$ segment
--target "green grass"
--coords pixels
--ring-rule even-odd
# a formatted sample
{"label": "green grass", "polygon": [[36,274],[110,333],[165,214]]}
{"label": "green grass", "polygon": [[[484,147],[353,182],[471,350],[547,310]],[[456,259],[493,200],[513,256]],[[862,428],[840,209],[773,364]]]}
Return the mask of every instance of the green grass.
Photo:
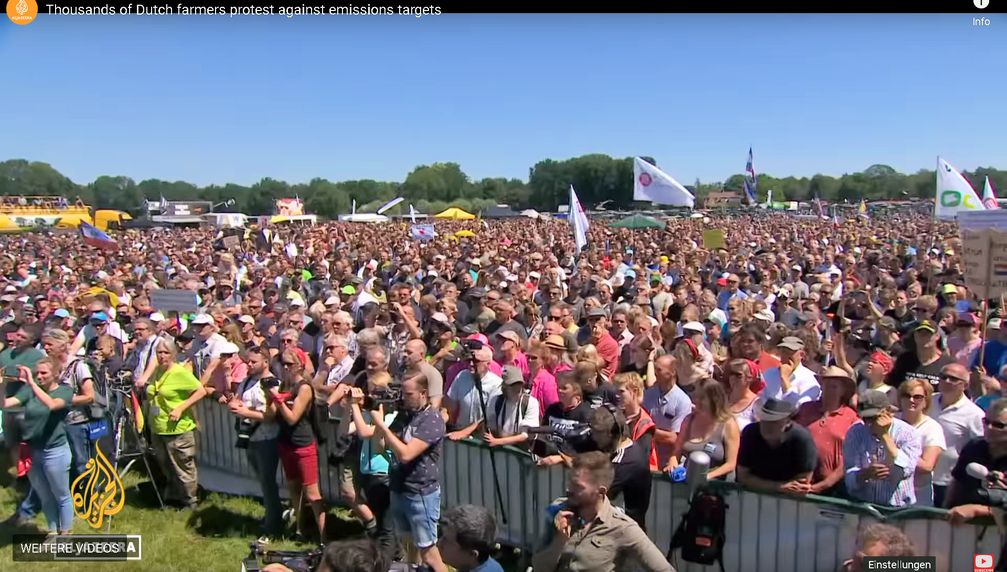
{"label": "green grass", "polygon": [[[265,514],[260,499],[211,493],[202,495],[198,508],[188,511],[158,507],[152,490],[145,479],[137,490],[138,477],[131,473],[123,480],[126,487],[126,506],[113,519],[111,534],[142,534],[142,560],[126,562],[12,562],[12,535],[42,532],[45,527],[44,517],[39,515],[36,521],[37,528],[14,528],[0,524],[0,571],[48,572],[52,571],[97,572],[111,571],[120,572],[234,572],[240,569],[241,561],[248,556],[250,543],[260,534],[259,522]],[[362,526],[342,507],[329,507],[326,533],[331,540],[362,535]],[[0,521],[13,514],[22,497],[21,488],[0,487]],[[74,518],[73,534],[105,534],[105,526],[100,530],[91,529],[82,519]],[[270,548],[284,550],[302,550],[313,546],[289,541],[274,541]],[[518,572],[517,555],[508,551],[507,556],[497,556],[507,571]]]}
{"label": "green grass", "polygon": [[[111,534],[142,534],[142,560],[129,562],[41,563],[12,562],[12,535],[44,531],[44,517],[39,516],[36,523],[40,528],[14,528],[0,524],[0,570],[96,572],[100,571],[233,572],[240,569],[241,560],[249,554],[249,544],[260,534],[259,521],[264,515],[262,504],[256,499],[210,493],[204,496],[197,509],[186,511],[170,508],[160,509],[146,480],[137,491],[137,478],[130,474],[126,480],[126,507],[113,519]],[[363,530],[344,509],[330,508],[327,528],[331,539],[359,535]],[[10,487],[0,488],[0,521],[13,514],[22,494]],[[92,529],[82,520],[75,518],[73,530],[75,534],[105,534],[105,526],[100,531]],[[288,541],[272,543],[271,548],[295,550],[311,546]]]}

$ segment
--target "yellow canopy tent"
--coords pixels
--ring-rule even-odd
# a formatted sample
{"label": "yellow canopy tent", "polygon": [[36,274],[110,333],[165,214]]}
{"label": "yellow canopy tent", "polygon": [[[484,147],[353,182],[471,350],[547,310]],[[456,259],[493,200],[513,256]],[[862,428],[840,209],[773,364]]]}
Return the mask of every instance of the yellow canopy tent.
{"label": "yellow canopy tent", "polygon": [[464,220],[472,220],[476,218],[476,216],[456,207],[451,207],[436,215],[435,218],[441,219]]}
{"label": "yellow canopy tent", "polygon": [[456,237],[475,237],[476,235],[477,234],[470,230],[460,230],[453,235]]}

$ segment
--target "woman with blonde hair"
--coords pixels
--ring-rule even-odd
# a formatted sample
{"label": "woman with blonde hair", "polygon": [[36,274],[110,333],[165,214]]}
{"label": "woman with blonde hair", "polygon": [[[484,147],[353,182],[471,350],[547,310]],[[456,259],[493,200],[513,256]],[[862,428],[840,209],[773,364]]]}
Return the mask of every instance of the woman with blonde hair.
{"label": "woman with blonde hair", "polygon": [[728,393],[728,407],[741,431],[748,425],[757,422],[756,415],[756,405],[759,395],[758,393],[764,386],[758,364],[752,360],[744,359],[733,359],[728,362],[725,370],[726,382],[726,389]]}
{"label": "woman with blonde hair", "polygon": [[649,467],[651,471],[659,471],[656,450],[653,446],[653,437],[656,429],[656,425],[649,413],[643,406],[644,381],[642,377],[634,372],[616,374],[613,379],[613,383],[618,393],[620,407],[625,417],[630,438],[648,452]]}
{"label": "woman with blonde hair", "polygon": [[311,420],[312,410],[315,398],[310,380],[305,378],[303,364],[295,350],[287,349],[278,354],[283,372],[280,383],[267,389],[267,413],[274,415],[279,427],[277,446],[280,458],[287,480],[291,500],[295,505],[296,520],[299,534],[303,534],[300,529],[303,502],[306,498],[313,511],[321,542],[325,542],[325,511],[319,485],[318,452],[316,430]]}
{"label": "woman with blonde hair", "polygon": [[722,385],[712,380],[704,380],[697,385],[691,396],[694,406],[693,412],[684,419],[682,426],[665,470],[669,472],[681,464],[686,463],[690,454],[696,451],[703,451],[710,456],[710,470],[707,478],[724,480],[733,474],[736,468],[740,437],[738,425],[727,406],[727,395]]}
{"label": "woman with blonde hair", "polygon": [[932,406],[933,388],[929,382],[919,379],[903,381],[898,390],[900,411],[897,416],[914,427],[919,434],[922,441],[922,453],[916,466],[914,479],[917,503],[922,506],[933,506],[933,497],[932,474],[938,458],[947,447],[944,431],[939,423],[927,414]]}
{"label": "woman with blonde hair", "polygon": [[145,388],[150,403],[149,418],[151,429],[152,444],[159,463],[167,479],[166,502],[175,502],[187,508],[193,508],[198,502],[197,448],[195,434],[197,424],[192,407],[207,394],[205,388],[189,369],[176,361],[177,348],[173,340],[164,337],[156,346],[155,355],[158,363],[151,382],[137,381],[136,386],[141,389]]}

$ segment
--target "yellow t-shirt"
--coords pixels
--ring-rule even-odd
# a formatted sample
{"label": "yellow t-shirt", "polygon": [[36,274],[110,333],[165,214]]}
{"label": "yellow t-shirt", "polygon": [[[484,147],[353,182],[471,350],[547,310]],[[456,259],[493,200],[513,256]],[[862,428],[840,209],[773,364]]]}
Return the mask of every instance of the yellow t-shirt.
{"label": "yellow t-shirt", "polygon": [[151,399],[151,406],[160,409],[150,420],[152,432],[159,435],[177,435],[191,431],[196,428],[196,423],[193,413],[193,408],[188,408],[176,423],[169,419],[170,412],[180,405],[190,397],[192,393],[200,388],[200,382],[189,369],[180,364],[175,364],[160,374],[153,383],[147,386],[147,394]]}

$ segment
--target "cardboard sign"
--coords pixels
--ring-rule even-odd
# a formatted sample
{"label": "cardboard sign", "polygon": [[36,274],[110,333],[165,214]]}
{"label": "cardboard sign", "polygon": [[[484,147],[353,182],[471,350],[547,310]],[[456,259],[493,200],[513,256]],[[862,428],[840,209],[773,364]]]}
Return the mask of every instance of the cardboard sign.
{"label": "cardboard sign", "polygon": [[966,286],[981,299],[995,298],[1007,293],[1007,210],[993,210],[991,211],[961,211],[959,216],[962,244],[962,253],[963,270]]}
{"label": "cardboard sign", "polygon": [[228,249],[232,249],[240,246],[241,242],[240,238],[237,236],[225,236],[222,240],[223,246]]}
{"label": "cardboard sign", "polygon": [[703,231],[703,245],[704,249],[711,250],[726,248],[725,235],[724,231],[721,229],[713,229]]}
{"label": "cardboard sign", "polygon": [[196,292],[190,290],[174,289],[160,289],[152,291],[150,297],[152,306],[158,311],[165,312],[176,311],[182,313],[194,313],[198,311],[199,305]]}

